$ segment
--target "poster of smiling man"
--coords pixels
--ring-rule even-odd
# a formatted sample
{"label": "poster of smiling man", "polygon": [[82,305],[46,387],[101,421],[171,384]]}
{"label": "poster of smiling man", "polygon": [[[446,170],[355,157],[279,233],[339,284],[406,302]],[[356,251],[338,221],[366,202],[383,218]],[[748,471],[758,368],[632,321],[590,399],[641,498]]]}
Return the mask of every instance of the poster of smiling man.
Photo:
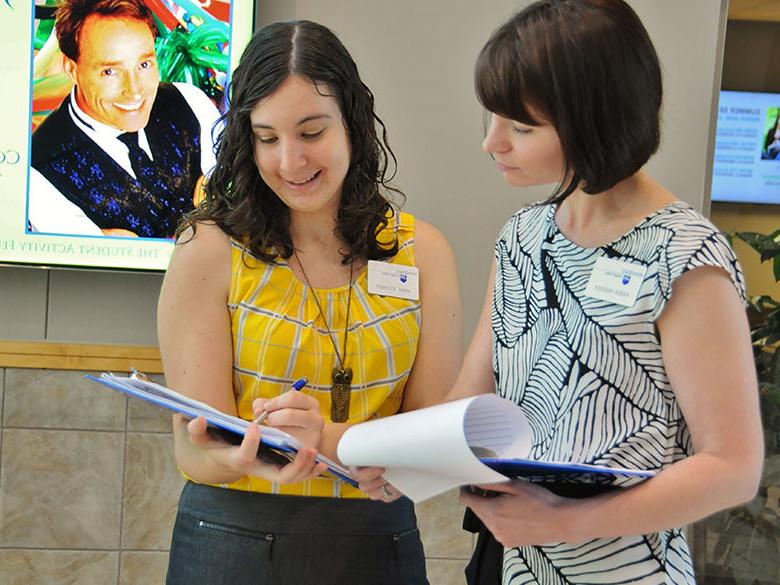
{"label": "poster of smiling man", "polygon": [[178,221],[196,206],[203,193],[203,181],[214,164],[214,128],[225,107],[225,89],[231,71],[251,33],[253,2],[235,0],[25,0],[2,0],[0,7],[0,34],[30,48],[27,71],[11,71],[11,77],[26,86],[26,147],[14,148],[7,158],[17,157],[25,172],[22,189],[0,173],[0,202],[9,212],[0,222],[0,261],[137,268],[165,268]]}
{"label": "poster of smiling man", "polygon": [[55,10],[42,5],[34,39],[41,45],[34,58],[32,159],[29,188],[28,227],[32,232],[172,238],[179,218],[194,208],[202,178],[214,165],[211,131],[219,115],[216,105],[220,103],[228,66],[229,26],[218,17],[229,17],[229,10],[218,8],[225,3],[217,1],[208,4],[215,14],[194,4],[185,7],[152,0],[59,0]]}

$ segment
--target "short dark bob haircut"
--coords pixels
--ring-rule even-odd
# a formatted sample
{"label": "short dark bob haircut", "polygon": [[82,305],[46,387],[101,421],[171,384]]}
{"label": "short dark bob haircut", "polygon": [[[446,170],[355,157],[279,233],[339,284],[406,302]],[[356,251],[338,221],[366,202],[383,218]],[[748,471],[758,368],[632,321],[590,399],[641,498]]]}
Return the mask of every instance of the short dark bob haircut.
{"label": "short dark bob haircut", "polygon": [[588,194],[602,193],[637,172],[657,150],[660,142],[660,113],[663,89],[658,58],[648,34],[635,12],[624,0],[541,0],[520,11],[493,33],[478,57],[475,74],[476,93],[482,105],[490,112],[532,126],[548,123],[554,127],[562,144],[565,165],[562,182],[548,202],[559,203],[580,186]]}
{"label": "short dark bob haircut", "polygon": [[[190,225],[195,230],[199,221],[212,221],[228,235],[241,242],[254,255],[267,262],[290,258],[294,250],[289,230],[290,218],[289,210],[260,176],[254,157],[254,138],[249,115],[256,104],[273,93],[290,75],[297,74],[311,81],[322,95],[333,96],[338,102],[351,146],[350,164],[342,187],[335,232],[349,246],[342,254],[345,265],[355,258],[378,260],[394,256],[398,250],[398,238],[377,240],[378,233],[387,226],[395,211],[383,190],[404,196],[400,191],[389,185],[388,154],[395,166],[396,160],[388,144],[385,126],[375,113],[373,94],[361,80],[356,65],[345,47],[328,28],[313,22],[302,20],[270,24],[257,31],[246,48],[232,77],[228,91],[229,110],[220,120],[224,125],[216,140],[216,167],[205,183],[205,200],[180,223],[178,234]],[[381,141],[377,133],[377,125],[381,128]]]}
{"label": "short dark bob haircut", "polygon": [[80,37],[84,24],[89,16],[96,15],[108,18],[124,18],[144,22],[148,26],[153,37],[157,36],[158,31],[154,17],[152,12],[143,0],[64,0],[58,5],[55,15],[55,28],[60,49],[65,56],[76,62],[78,62]]}

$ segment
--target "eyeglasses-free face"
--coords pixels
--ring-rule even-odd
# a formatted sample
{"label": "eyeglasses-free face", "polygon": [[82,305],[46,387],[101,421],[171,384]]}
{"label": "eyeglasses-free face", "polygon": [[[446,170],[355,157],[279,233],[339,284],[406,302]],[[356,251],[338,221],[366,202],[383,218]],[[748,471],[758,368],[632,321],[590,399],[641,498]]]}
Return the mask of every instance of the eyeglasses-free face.
{"label": "eyeglasses-free face", "polygon": [[497,167],[507,184],[520,187],[558,183],[563,179],[564,166],[563,150],[556,131],[551,125],[544,123],[537,126],[530,126],[492,113],[488,132],[481,147],[495,159]]}
{"label": "eyeglasses-free face", "polygon": [[327,213],[335,219],[345,177],[349,169],[351,154],[350,143],[338,102],[324,84],[315,85],[309,80],[297,75],[291,75],[270,95],[256,104],[250,114],[254,140],[254,157],[262,179],[290,209],[292,213]]}
{"label": "eyeglasses-free face", "polygon": [[79,60],[64,59],[65,72],[76,85],[76,100],[80,108],[95,120],[124,132],[138,131],[147,125],[160,81],[153,35],[148,25],[143,21],[125,18],[114,18],[93,14],[88,17],[79,36]]}

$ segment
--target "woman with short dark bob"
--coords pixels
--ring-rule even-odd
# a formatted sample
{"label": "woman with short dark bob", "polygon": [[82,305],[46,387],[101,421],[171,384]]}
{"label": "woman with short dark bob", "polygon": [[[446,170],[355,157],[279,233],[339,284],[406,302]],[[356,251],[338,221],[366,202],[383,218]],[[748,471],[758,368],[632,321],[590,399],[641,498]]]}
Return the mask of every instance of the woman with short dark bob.
{"label": "woman with short dark bob", "polygon": [[506,223],[497,240],[494,262],[483,313],[450,399],[490,391],[517,402],[526,413],[534,435],[531,458],[650,470],[658,473],[645,481],[617,475],[606,485],[552,486],[552,490],[523,480],[483,487],[498,493],[497,498],[465,493],[461,497],[503,546],[498,562],[478,568],[482,582],[501,578],[504,583],[694,583],[693,565],[681,526],[751,499],[757,491],[764,456],[757,388],[744,305],[744,281],[733,252],[719,230],[641,170],[658,147],[662,84],[659,62],[649,36],[632,8],[622,0],[543,0],[529,5],[494,32],[479,55],[476,67],[476,91],[491,120],[483,145],[507,183],[517,187],[552,183],[559,185],[549,200],[520,210]]}
{"label": "woman with short dark bob", "polygon": [[[309,21],[270,24],[256,33],[245,50],[229,87],[229,108],[217,140],[217,166],[206,182],[206,201],[183,223],[160,297],[158,323],[160,345],[167,383],[178,391],[250,421],[265,413],[265,424],[289,432],[305,445],[292,462],[283,465],[256,458],[262,427],[251,423],[241,446],[228,445],[209,435],[203,419],[174,418],[175,461],[188,479],[182,493],[172,541],[167,583],[188,585],[245,584],[426,584],[425,560],[412,504],[382,480],[367,490],[377,503],[348,483],[327,475],[314,458],[318,451],[334,459],[336,443],[349,425],[438,402],[453,382],[460,365],[461,314],[454,260],[448,243],[435,228],[393,208],[389,201],[388,158],[393,158],[371,95],[347,50],[329,29]],[[374,293],[383,273],[405,275],[409,283],[418,278],[419,291]],[[309,379],[302,391],[287,392],[294,380]]]}

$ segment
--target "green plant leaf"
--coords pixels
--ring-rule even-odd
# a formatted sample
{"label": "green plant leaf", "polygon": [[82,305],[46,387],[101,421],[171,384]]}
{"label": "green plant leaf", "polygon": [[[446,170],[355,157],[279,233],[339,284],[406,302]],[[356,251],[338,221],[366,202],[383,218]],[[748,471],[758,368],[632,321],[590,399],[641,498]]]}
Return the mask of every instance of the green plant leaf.
{"label": "green plant leaf", "polygon": [[748,301],[750,310],[758,314],[763,315],[768,313],[774,309],[780,307],[780,303],[768,295],[752,296]]}
{"label": "green plant leaf", "polygon": [[735,236],[743,241],[760,254],[762,262],[772,259],[780,254],[780,242],[776,241],[778,231],[771,235],[767,235],[754,232],[736,232]]}

